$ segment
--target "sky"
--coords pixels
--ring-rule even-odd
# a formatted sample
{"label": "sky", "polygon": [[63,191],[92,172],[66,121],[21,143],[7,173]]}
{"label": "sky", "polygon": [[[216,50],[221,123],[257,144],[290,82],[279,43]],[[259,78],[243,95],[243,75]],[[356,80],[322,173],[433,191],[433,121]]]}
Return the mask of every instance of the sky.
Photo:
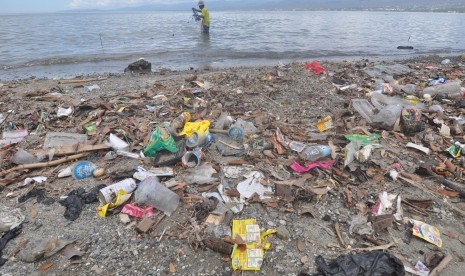
{"label": "sky", "polygon": [[[118,8],[122,7],[156,3],[156,4],[163,3],[167,4],[184,2],[191,3],[196,3],[196,0],[0,0],[0,13],[21,13],[44,12],[53,12],[74,9],[95,9]],[[209,0],[212,1],[220,1],[218,0]]]}

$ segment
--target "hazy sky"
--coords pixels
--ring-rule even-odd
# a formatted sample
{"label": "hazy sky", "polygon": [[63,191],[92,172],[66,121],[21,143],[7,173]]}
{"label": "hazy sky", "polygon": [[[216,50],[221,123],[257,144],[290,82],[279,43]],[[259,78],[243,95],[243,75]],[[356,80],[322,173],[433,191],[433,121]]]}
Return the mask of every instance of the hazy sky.
{"label": "hazy sky", "polygon": [[[138,5],[152,3],[167,3],[165,4],[184,2],[196,4],[197,0],[0,0],[0,13],[19,13],[42,12],[51,12],[70,9],[78,9],[82,8],[86,9],[99,8],[117,8],[127,6]],[[209,0],[209,2],[214,1],[220,1],[218,0]]]}

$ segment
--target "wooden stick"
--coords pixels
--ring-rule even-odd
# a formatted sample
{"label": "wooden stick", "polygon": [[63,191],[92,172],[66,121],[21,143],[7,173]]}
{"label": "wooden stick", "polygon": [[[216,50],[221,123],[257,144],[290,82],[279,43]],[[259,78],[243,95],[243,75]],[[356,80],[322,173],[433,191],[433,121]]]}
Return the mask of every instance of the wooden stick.
{"label": "wooden stick", "polygon": [[53,166],[68,162],[68,161],[81,158],[86,156],[89,154],[87,153],[79,153],[81,154],[71,155],[73,156],[68,156],[64,158],[52,161],[39,163],[30,164],[22,165],[6,170],[0,172],[0,177],[2,177],[9,173],[14,171],[32,169],[37,168],[41,168]]}
{"label": "wooden stick", "polygon": [[[399,176],[398,178],[412,185],[412,186],[416,187],[429,194],[439,199],[439,197],[434,193],[425,187],[423,187],[415,182],[409,179]],[[440,201],[442,202],[448,206],[453,212],[460,216],[465,217],[465,211],[462,210],[454,206],[450,203],[446,201]],[[448,181],[450,180],[448,180],[443,178],[443,180]],[[441,181],[441,179],[438,180]]]}
{"label": "wooden stick", "polygon": [[339,239],[339,240],[343,246],[347,246],[346,245],[342,237],[339,224],[337,221],[334,225],[336,233]]}
{"label": "wooden stick", "polygon": [[366,248],[354,248],[349,251],[369,251],[382,250],[386,250],[396,245],[396,243],[392,242],[391,243],[379,246],[370,247]]}
{"label": "wooden stick", "polygon": [[430,215],[419,208],[415,206],[409,202],[404,200],[400,201],[404,204],[405,204],[416,211],[425,216],[429,216]]}
{"label": "wooden stick", "polygon": [[108,79],[105,77],[100,78],[100,77],[98,78],[81,79],[77,79],[65,80],[59,81],[60,84],[69,84],[80,83],[84,83],[94,81],[100,81]]}
{"label": "wooden stick", "polygon": [[281,104],[272,99],[266,95],[262,94],[262,96],[263,96],[272,102],[279,106],[283,106]]}
{"label": "wooden stick", "polygon": [[0,125],[1,128],[4,124],[5,123],[6,123],[8,118],[11,114],[11,112],[7,114]]}
{"label": "wooden stick", "polygon": [[213,129],[209,129],[210,134],[211,133],[224,134],[229,134],[229,131],[227,130]]}
{"label": "wooden stick", "polygon": [[[108,145],[104,144],[92,145],[81,144],[77,144],[75,145],[65,146],[55,147],[55,151],[54,156],[63,156],[71,154],[76,154],[86,152],[96,151],[101,150],[108,149],[112,148]],[[44,155],[48,155],[50,150],[54,149],[52,148],[48,148],[50,149],[43,149],[28,151],[32,154],[37,156]]]}
{"label": "wooden stick", "polygon": [[219,140],[217,141],[225,145],[237,150],[241,150],[241,149],[240,147],[229,144],[221,140]]}
{"label": "wooden stick", "polygon": [[441,272],[449,263],[452,259],[452,257],[449,253],[448,255],[446,255],[438,265],[430,272],[429,276],[439,276]]}
{"label": "wooden stick", "polygon": [[363,238],[368,241],[372,243],[377,246],[380,246],[385,245],[385,244],[367,235],[366,234]]}

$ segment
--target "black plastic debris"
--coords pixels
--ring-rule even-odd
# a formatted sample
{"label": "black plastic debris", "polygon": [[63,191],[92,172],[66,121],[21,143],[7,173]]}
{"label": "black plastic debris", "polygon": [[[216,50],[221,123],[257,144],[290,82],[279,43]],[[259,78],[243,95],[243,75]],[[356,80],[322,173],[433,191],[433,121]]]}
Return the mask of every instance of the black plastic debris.
{"label": "black plastic debris", "polygon": [[17,236],[21,233],[21,227],[18,227],[5,233],[0,239],[0,267],[4,265],[6,263],[7,259],[2,258],[2,252],[3,250],[6,246],[9,241]]}
{"label": "black plastic debris", "polygon": [[18,199],[18,203],[22,203],[26,201],[31,198],[36,197],[37,201],[38,202],[45,205],[50,205],[54,203],[55,201],[55,199],[48,197],[44,194],[46,193],[45,189],[42,189],[34,187],[34,188],[24,195],[20,196]]}
{"label": "black plastic debris", "polygon": [[336,276],[401,276],[405,275],[404,267],[401,261],[388,253],[381,251],[373,251],[352,255],[342,255],[333,260],[327,262],[321,255],[316,258],[316,263],[320,272],[315,275]]}
{"label": "black plastic debris", "polygon": [[97,201],[98,191],[107,185],[101,184],[88,192],[87,193],[85,189],[81,188],[71,191],[65,199],[59,201],[60,204],[66,207],[66,212],[65,210],[64,217],[68,220],[73,221],[77,219],[80,215],[82,211],[83,204],[89,204]]}

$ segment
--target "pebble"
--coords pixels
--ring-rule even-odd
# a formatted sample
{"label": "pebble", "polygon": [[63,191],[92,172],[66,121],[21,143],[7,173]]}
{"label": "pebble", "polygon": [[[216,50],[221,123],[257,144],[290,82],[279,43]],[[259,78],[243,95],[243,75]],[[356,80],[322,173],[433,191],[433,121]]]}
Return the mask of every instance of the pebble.
{"label": "pebble", "polygon": [[285,240],[289,239],[290,235],[290,233],[286,227],[282,225],[280,226],[275,230],[277,230],[276,234],[278,238]]}
{"label": "pebble", "polygon": [[276,225],[274,222],[270,221],[269,220],[267,224],[271,227],[275,227]]}

